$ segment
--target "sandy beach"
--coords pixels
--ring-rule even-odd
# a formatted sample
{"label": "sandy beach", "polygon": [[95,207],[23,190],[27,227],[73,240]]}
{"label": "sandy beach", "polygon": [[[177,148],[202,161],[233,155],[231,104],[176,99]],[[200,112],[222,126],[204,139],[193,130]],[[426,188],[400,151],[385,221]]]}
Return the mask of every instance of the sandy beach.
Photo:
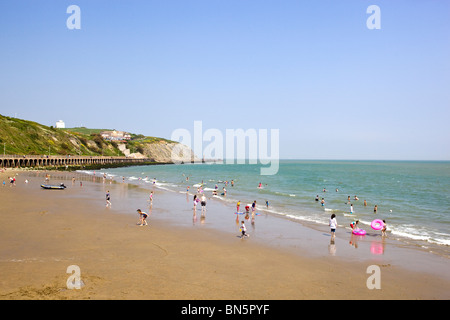
{"label": "sandy beach", "polygon": [[[290,231],[279,231],[287,221],[274,225],[271,216],[256,222],[257,229],[247,226],[250,238],[240,239],[238,223],[233,216],[224,220],[224,205],[209,200],[206,219],[202,219],[199,206],[195,218],[192,213],[191,196],[157,190],[152,208],[147,204],[148,192],[126,183],[103,181],[72,172],[51,172],[51,183],[66,183],[66,190],[45,190],[39,187],[44,181],[45,171],[8,171],[1,174],[1,181],[6,180],[6,186],[0,186],[1,211],[0,218],[0,300],[50,299],[99,299],[224,300],[374,299],[450,299],[450,281],[443,271],[449,265],[438,260],[430,267],[407,268],[392,258],[379,259],[375,256],[356,257],[352,252],[347,255],[314,254],[314,245],[331,252],[329,235],[317,230],[298,232],[296,237],[288,237]],[[381,289],[369,289],[367,268],[372,265],[379,266],[381,274]],[[72,265],[80,267],[81,289],[69,289],[67,268]],[[336,244],[338,252],[355,251],[346,239],[337,237]],[[138,226],[137,208],[149,213],[148,226]],[[421,253],[405,255],[405,265],[413,261],[419,266],[426,262],[420,260]],[[112,207],[105,207],[105,193],[110,190]],[[15,186],[10,187],[7,177],[17,173]],[[392,248],[391,255],[398,255],[402,248]],[[283,232],[283,238],[272,236],[277,232]],[[265,235],[274,241],[264,241]]]}

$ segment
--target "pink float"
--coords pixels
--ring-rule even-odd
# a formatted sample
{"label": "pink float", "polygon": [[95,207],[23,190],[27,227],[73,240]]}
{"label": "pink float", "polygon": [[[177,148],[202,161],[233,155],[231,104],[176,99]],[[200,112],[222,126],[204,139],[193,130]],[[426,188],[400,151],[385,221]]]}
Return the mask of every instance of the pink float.
{"label": "pink float", "polygon": [[377,230],[381,230],[383,227],[383,221],[379,219],[376,219],[372,221],[371,225],[372,229]]}
{"label": "pink float", "polygon": [[366,233],[366,231],[362,229],[357,229],[359,230],[354,230],[351,232],[355,235],[365,235]]}

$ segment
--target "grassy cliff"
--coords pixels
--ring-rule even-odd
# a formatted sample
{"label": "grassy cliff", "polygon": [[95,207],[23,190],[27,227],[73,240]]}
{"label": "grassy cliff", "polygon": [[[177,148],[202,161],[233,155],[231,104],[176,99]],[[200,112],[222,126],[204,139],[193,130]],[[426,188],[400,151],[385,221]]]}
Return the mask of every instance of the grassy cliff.
{"label": "grassy cliff", "polygon": [[[59,129],[47,126],[31,121],[8,117],[0,115],[0,153],[22,155],[61,155],[110,156],[123,156],[124,154],[120,151],[116,142],[105,141],[101,136],[100,132],[108,129],[90,129],[82,127],[81,128]],[[132,134],[132,140],[127,143],[127,148],[133,153],[143,151],[147,145],[162,141],[171,142],[165,139]]]}

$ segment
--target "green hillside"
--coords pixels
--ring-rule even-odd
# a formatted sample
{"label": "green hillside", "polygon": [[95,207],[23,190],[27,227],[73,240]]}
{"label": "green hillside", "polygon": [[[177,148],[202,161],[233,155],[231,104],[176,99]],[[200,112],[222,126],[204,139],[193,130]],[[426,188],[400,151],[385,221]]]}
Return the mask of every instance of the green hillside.
{"label": "green hillside", "polygon": [[[50,127],[31,121],[0,115],[0,153],[20,155],[61,155],[110,156],[123,156],[123,153],[119,150],[116,142],[105,141],[99,133],[105,129],[72,128],[62,129]],[[132,140],[127,143],[127,147],[132,152],[138,152],[142,150],[146,144],[161,141],[169,141],[164,139],[151,137],[146,137],[142,135],[131,134]]]}
{"label": "green hillside", "polygon": [[8,117],[0,115],[0,147],[0,151],[6,154],[29,155],[83,155],[96,156],[101,155],[112,156],[123,155],[114,143],[104,141],[99,134],[85,134],[67,131],[50,127],[31,121]]}

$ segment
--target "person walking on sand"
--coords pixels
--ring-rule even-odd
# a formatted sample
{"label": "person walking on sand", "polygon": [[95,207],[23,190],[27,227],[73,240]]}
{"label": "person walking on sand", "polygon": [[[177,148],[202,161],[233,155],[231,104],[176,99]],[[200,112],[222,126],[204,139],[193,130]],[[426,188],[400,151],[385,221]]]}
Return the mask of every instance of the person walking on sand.
{"label": "person walking on sand", "polygon": [[331,232],[331,236],[334,241],[335,236],[335,232],[337,227],[337,223],[336,216],[335,214],[332,214],[329,221],[329,224]]}
{"label": "person walking on sand", "polygon": [[106,207],[111,207],[110,196],[110,194],[109,189],[106,194]]}
{"label": "person walking on sand", "polygon": [[241,224],[241,229],[240,227],[241,234],[241,238],[245,237],[249,237],[250,236],[246,233],[246,229],[247,230],[244,222],[242,219]]}
{"label": "person walking on sand", "polygon": [[142,209],[137,209],[137,211],[139,215],[140,226],[146,225],[147,227],[148,223],[146,221],[147,216],[148,217],[147,213],[146,213],[142,211],[140,210]]}

